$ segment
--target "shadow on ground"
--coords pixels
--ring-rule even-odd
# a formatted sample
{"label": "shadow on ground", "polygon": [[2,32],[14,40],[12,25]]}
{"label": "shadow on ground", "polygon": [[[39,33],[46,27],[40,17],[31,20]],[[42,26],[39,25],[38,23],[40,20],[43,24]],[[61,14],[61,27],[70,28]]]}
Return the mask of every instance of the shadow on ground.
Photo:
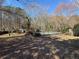
{"label": "shadow on ground", "polygon": [[14,40],[10,41],[0,41],[0,59],[79,59],[79,40],[78,39],[76,40],[60,41],[56,40],[59,38],[53,38],[42,36],[38,37],[34,37],[30,35],[27,35],[21,38],[15,38]]}

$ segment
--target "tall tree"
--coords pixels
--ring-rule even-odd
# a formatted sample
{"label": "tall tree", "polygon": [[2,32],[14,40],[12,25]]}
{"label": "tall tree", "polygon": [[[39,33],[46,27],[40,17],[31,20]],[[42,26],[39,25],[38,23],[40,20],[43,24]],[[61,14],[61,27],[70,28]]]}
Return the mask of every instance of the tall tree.
{"label": "tall tree", "polygon": [[0,0],[0,6],[2,6],[2,5],[5,0]]}
{"label": "tall tree", "polygon": [[[28,16],[26,15],[25,11],[19,8],[9,7],[6,6],[6,7],[2,7],[0,9],[1,13],[0,13],[2,17],[1,18],[2,21],[1,22],[3,25],[1,26],[2,27],[6,28],[7,27],[9,29],[15,28],[16,29],[18,27],[18,29],[22,28],[23,24],[25,24],[25,22],[27,23],[28,18],[27,20]],[[5,24],[7,24],[5,25]],[[27,17],[27,18],[26,17]],[[6,20],[7,20],[7,21]],[[6,21],[6,22],[5,22]],[[26,26],[27,26],[27,25]]]}
{"label": "tall tree", "polygon": [[61,30],[63,28],[64,28],[65,25],[68,26],[68,23],[71,17],[72,16],[76,14],[76,5],[75,7],[74,3],[60,3],[57,7],[54,13],[57,17],[58,16],[62,17],[62,20],[61,17],[59,22],[58,22],[60,25]]}

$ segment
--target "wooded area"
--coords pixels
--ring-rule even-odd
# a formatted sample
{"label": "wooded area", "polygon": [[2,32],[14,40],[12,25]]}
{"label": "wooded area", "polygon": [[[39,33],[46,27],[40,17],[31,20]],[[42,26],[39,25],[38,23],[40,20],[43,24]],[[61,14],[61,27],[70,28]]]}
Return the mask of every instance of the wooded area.
{"label": "wooded area", "polygon": [[[49,2],[45,4],[44,3],[46,2],[42,1],[43,2],[44,2],[43,4],[39,2],[36,0],[15,0],[16,2],[17,3],[16,5],[15,6],[5,5],[3,4],[8,0],[0,0],[0,59],[79,59],[79,1],[77,0],[63,0],[63,1],[59,3],[56,0],[54,2],[54,0],[50,3]],[[55,2],[59,4],[58,5],[51,7],[51,5]],[[50,12],[49,9],[51,8],[56,9],[52,11],[54,12]],[[17,4],[20,5],[17,7]],[[13,0],[11,1],[12,3],[13,1]],[[10,3],[9,1],[8,3]]]}

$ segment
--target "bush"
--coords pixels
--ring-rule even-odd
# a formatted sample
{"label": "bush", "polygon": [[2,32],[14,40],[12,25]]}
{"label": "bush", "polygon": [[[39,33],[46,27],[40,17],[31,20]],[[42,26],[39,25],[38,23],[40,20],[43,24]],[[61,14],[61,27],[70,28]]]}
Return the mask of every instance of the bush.
{"label": "bush", "polygon": [[65,26],[65,24],[61,29],[60,31],[63,33],[64,33],[68,32],[69,28],[69,26]]}
{"label": "bush", "polygon": [[75,24],[77,25],[74,25],[73,31],[74,35],[75,36],[79,36],[79,24]]}

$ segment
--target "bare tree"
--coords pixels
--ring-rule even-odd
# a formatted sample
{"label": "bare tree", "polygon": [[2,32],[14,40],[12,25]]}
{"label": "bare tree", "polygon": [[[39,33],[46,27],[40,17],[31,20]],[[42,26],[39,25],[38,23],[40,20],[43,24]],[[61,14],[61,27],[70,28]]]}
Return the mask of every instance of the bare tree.
{"label": "bare tree", "polygon": [[0,0],[0,6],[2,6],[2,5],[5,0]]}
{"label": "bare tree", "polygon": [[75,5],[79,8],[79,0],[72,0],[72,3],[73,1]]}
{"label": "bare tree", "polygon": [[66,3],[60,3],[57,7],[54,13],[56,17],[57,16],[62,17],[58,19],[60,19],[60,21],[58,21],[58,22],[60,26],[59,28],[63,29],[66,25],[67,26],[69,27],[69,24],[68,26],[71,16],[74,16],[76,11],[76,8],[74,4],[73,3],[69,3],[65,4]]}
{"label": "bare tree", "polygon": [[[13,7],[2,7],[0,8],[1,14],[0,20],[1,18],[0,23],[1,21],[0,26],[0,27],[3,31],[3,28],[5,28],[7,32],[8,29],[8,31],[12,31],[18,29],[22,29],[23,26],[26,27],[27,27],[28,18],[29,18],[24,11],[24,10],[17,8],[17,9]],[[27,25],[24,25],[25,24]],[[28,28],[26,28],[26,29],[27,29]]]}

